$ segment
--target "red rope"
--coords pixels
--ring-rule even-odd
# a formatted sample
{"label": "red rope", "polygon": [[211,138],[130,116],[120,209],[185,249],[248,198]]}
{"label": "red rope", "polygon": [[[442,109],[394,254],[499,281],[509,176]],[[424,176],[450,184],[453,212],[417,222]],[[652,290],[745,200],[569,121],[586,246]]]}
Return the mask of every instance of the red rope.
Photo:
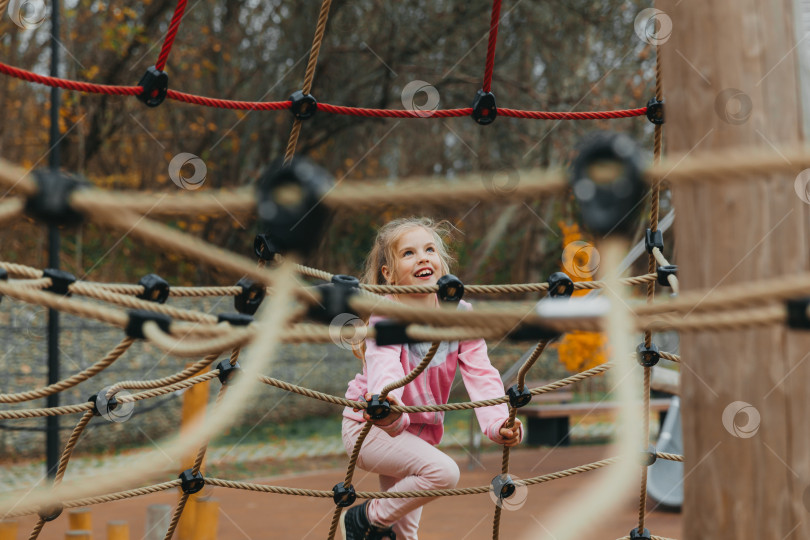
{"label": "red rope", "polygon": [[[141,86],[119,86],[95,84],[45,76],[4,64],[0,62],[0,73],[30,82],[72,90],[111,95],[138,95],[143,91]],[[442,118],[470,116],[472,108],[451,109],[428,111],[422,111],[349,107],[319,103],[317,108],[325,113],[368,117],[391,118],[424,118],[429,117]],[[609,119],[642,116],[646,114],[646,107],[626,110],[583,112],[556,112],[528,111],[503,108],[499,108],[499,116],[527,119],[574,120]],[[202,106],[227,109],[268,111],[288,109],[291,105],[291,101],[263,102],[239,101],[213,98],[195,95],[172,90],[168,90],[167,97],[173,100]]]}
{"label": "red rope", "polygon": [[494,66],[495,52],[500,15],[501,5],[501,0],[493,0],[493,4],[490,25],[489,37],[483,87],[484,92],[490,92]]}
{"label": "red rope", "polygon": [[170,23],[162,48],[155,66],[158,71],[163,71],[171,49],[179,28],[180,23],[184,13],[187,2],[187,0],[178,0],[178,3]]}

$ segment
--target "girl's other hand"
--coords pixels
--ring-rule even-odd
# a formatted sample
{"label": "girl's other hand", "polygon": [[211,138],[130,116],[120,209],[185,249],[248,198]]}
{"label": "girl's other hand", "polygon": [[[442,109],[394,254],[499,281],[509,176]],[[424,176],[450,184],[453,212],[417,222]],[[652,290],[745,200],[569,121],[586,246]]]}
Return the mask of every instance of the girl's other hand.
{"label": "girl's other hand", "polygon": [[500,428],[499,433],[504,440],[503,445],[509,447],[513,447],[519,444],[520,440],[521,424],[520,420],[516,418],[514,421],[514,425],[510,428],[506,427],[505,426],[508,421],[504,422],[504,425]]}
{"label": "girl's other hand", "polygon": [[[387,426],[397,421],[402,414],[401,412],[396,412],[392,411],[384,418],[377,420],[372,419],[363,408],[363,417],[365,421],[370,421],[377,426]],[[394,396],[389,394],[385,400],[394,405],[402,405]],[[370,400],[373,395],[367,392],[364,397],[366,401]],[[360,411],[360,409],[353,409],[354,413]]]}

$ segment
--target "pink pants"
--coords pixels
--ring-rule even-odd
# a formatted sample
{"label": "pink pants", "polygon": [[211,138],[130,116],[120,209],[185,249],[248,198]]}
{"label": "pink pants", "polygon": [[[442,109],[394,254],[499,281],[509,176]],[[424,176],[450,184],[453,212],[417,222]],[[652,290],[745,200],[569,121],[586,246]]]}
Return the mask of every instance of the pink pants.
{"label": "pink pants", "polygon": [[[453,459],[412,433],[405,432],[394,438],[377,427],[372,427],[362,446],[357,463],[359,468],[379,475],[381,491],[404,491],[434,489],[452,489],[457,485],[459,478],[459,468]],[[436,497],[371,500],[366,508],[369,520],[379,525],[392,526],[398,540],[417,540],[417,531],[423,505],[431,501]],[[364,424],[344,417],[342,427],[342,437],[347,453],[351,454],[355,443]]]}

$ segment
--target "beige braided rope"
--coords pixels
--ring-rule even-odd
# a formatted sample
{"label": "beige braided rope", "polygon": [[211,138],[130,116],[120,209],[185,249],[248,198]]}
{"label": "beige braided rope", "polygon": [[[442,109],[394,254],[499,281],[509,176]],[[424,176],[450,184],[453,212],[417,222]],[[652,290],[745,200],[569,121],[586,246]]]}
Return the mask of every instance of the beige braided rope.
{"label": "beige braided rope", "polygon": [[72,376],[47,386],[32,390],[23,392],[7,394],[0,394],[0,403],[17,403],[45,397],[63,391],[91,378],[105,369],[123,355],[124,352],[134,343],[134,339],[126,337],[104,358],[86,369]]}
{"label": "beige braided rope", "polygon": [[158,388],[150,389],[130,395],[117,396],[116,399],[119,403],[132,403],[146,399],[156,397],[180,390],[216,378],[219,374],[219,370],[216,369],[209,372],[173,384]]}
{"label": "beige braided rope", "polygon": [[9,282],[11,285],[35,289],[44,289],[50,287],[52,284],[52,280],[49,278],[37,278],[39,279],[19,280],[13,280]]}
{"label": "beige braided rope", "polygon": [[35,268],[19,264],[7,262],[0,262],[0,267],[8,272],[10,278],[35,279],[42,278],[43,274],[42,271]]}
{"label": "beige braided rope", "polygon": [[684,456],[682,455],[668,453],[656,452],[657,459],[659,458],[672,461],[683,462],[685,461]]}
{"label": "beige braided rope", "polygon": [[768,306],[754,309],[693,315],[682,317],[677,315],[665,314],[639,318],[639,323],[641,327],[656,331],[666,330],[697,331],[715,331],[750,328],[776,324],[784,324],[787,316],[785,306]]}
{"label": "beige braided rope", "polygon": [[210,354],[218,354],[230,349],[243,346],[250,342],[256,335],[256,329],[238,328],[231,328],[227,333],[204,340],[197,338],[187,341],[185,337],[177,338],[163,332],[154,321],[149,321],[143,325],[143,334],[148,340],[162,350],[175,356],[184,357],[197,357]]}
{"label": "beige braided rope", "polygon": [[179,372],[169,376],[157,379],[142,381],[133,380],[118,382],[111,386],[106,394],[107,400],[114,395],[121,389],[147,389],[160,388],[186,379],[197,374],[217,360],[219,354],[212,354]]}
{"label": "beige braided rope", "polygon": [[662,358],[675,362],[681,362],[681,357],[678,355],[661,351],[663,352],[659,352],[659,356]]}
{"label": "beige braided rope", "polygon": [[93,410],[87,410],[84,414],[72,432],[70,437],[62,453],[56,474],[54,480],[54,485],[57,485],[61,483],[67,468],[68,463],[74,449],[82,433],[94,415]]}
{"label": "beige braided rope", "polygon": [[201,297],[234,296],[239,294],[242,292],[242,288],[237,286],[208,286],[204,287],[171,287],[169,291],[169,297]]}
{"label": "beige braided rope", "polygon": [[98,189],[75,191],[71,200],[75,208],[86,205],[100,205],[157,217],[199,216],[201,214],[212,216],[253,215],[256,209],[255,193],[248,189],[237,189],[228,191],[218,190],[207,190],[177,195],[170,193],[145,193],[125,190],[109,192]]}
{"label": "beige braided rope", "polygon": [[46,521],[40,517],[37,521],[30,535],[29,536],[29,540],[36,540],[44,525]]}
{"label": "beige braided rope", "polygon": [[164,537],[164,540],[170,540],[174,533],[179,522],[181,516],[190,495],[184,492],[180,495],[180,499],[174,511],[167,531]]}
{"label": "beige braided rope", "polygon": [[217,316],[196,311],[177,308],[171,306],[133,297],[128,295],[117,293],[78,281],[69,286],[69,290],[74,293],[105,301],[105,302],[114,303],[125,307],[162,313],[179,320],[212,324],[217,324]]}
{"label": "beige braided rope", "polygon": [[93,404],[89,402],[81,404],[47,408],[41,408],[17,410],[10,410],[0,411],[0,420],[13,419],[20,419],[41,417],[62,415],[73,414],[93,409]]}

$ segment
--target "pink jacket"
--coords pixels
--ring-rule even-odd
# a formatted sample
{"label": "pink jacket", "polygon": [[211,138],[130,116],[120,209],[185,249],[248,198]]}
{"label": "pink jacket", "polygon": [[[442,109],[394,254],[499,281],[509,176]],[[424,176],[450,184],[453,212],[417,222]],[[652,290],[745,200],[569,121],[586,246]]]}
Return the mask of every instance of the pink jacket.
{"label": "pink jacket", "polygon": [[[474,401],[501,397],[505,395],[504,387],[498,372],[489,361],[486,344],[482,338],[474,341],[452,342],[442,342],[431,364],[413,382],[391,392],[403,405],[423,405],[446,404],[457,369],[460,368],[463,381],[470,397]],[[346,398],[363,402],[365,393],[379,394],[385,385],[400,379],[416,367],[430,347],[429,343],[405,345],[378,346],[374,340],[367,338],[364,370],[349,382]],[[438,444],[443,436],[444,412],[406,413],[389,426],[380,426],[393,437],[407,430],[433,445]],[[506,404],[474,409],[483,433],[496,443],[504,442],[498,431],[508,417],[508,408]],[[345,408],[343,416],[360,422],[364,422],[362,412],[353,412],[351,408]],[[461,309],[473,309],[469,303],[461,301]],[[369,324],[373,325],[380,317],[371,316]]]}

